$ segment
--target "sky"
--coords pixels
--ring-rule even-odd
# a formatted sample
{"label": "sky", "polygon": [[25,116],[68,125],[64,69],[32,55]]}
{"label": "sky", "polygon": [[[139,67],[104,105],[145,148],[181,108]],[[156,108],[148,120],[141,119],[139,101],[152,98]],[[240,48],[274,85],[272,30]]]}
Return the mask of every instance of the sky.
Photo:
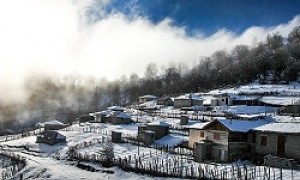
{"label": "sky", "polygon": [[140,14],[146,16],[154,23],[158,23],[166,17],[172,18],[174,25],[186,27],[187,33],[193,35],[193,32],[201,31],[204,35],[211,35],[221,29],[224,28],[238,34],[241,33],[251,26],[259,26],[266,27],[275,26],[279,24],[284,23],[292,19],[295,15],[299,14],[300,8],[300,2],[297,0],[289,0],[285,1],[279,0],[153,0],[138,0],[128,6],[126,1],[113,1],[111,4],[109,9],[116,9],[125,14],[134,14],[137,12],[132,12],[130,7],[134,4],[136,9],[138,9]]}
{"label": "sky", "polygon": [[67,74],[77,74],[99,78],[104,77],[109,80],[114,80],[124,74],[128,76],[133,72],[143,77],[146,65],[151,62],[156,63],[159,67],[171,63],[184,63],[190,67],[198,63],[201,57],[210,55],[217,50],[230,50],[240,44],[255,46],[259,41],[263,41],[268,34],[278,33],[285,37],[296,26],[300,26],[300,1],[254,0],[247,0],[243,1],[235,0],[132,0],[125,1],[119,0],[0,0],[0,75],[0,100],[7,99],[17,99],[23,96],[24,80],[30,75],[38,76],[43,75],[51,75],[61,77]]}

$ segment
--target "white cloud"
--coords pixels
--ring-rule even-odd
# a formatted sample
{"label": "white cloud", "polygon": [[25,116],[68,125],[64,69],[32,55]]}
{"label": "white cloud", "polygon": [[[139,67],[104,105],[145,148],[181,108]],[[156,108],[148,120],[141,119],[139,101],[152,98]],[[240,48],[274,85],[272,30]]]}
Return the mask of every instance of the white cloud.
{"label": "white cloud", "polygon": [[[174,27],[168,18],[157,24],[153,24],[145,17],[127,18],[124,14],[116,13],[109,15],[101,11],[102,7],[109,3],[109,0],[97,0],[98,8],[95,9],[95,1],[63,0],[1,0],[0,5],[0,94],[4,97],[18,98],[23,94],[17,89],[22,89],[24,77],[32,72],[59,75],[75,72],[86,75],[104,76],[111,80],[123,74],[129,74],[133,72],[143,75],[146,65],[150,62],[154,62],[159,65],[183,61],[188,64],[192,64],[198,61],[200,56],[206,56],[220,49],[231,49],[238,44],[252,45],[259,41],[264,40],[267,34],[277,32],[285,37],[294,26],[300,25],[300,15],[289,22],[272,27],[251,27],[239,36],[223,28],[211,36],[205,37],[199,32],[201,36],[193,37],[187,36],[184,27]],[[87,23],[86,10],[92,9],[98,12],[97,16],[101,16],[101,20]]]}

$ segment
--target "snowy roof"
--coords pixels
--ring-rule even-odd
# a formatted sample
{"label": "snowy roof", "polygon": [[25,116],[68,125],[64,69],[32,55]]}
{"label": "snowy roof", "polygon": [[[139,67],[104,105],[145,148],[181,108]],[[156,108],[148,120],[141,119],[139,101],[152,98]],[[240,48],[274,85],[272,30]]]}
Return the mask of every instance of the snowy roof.
{"label": "snowy roof", "polygon": [[163,137],[158,140],[155,141],[155,142],[158,146],[162,145],[172,147],[176,146],[180,144],[188,138],[180,135],[170,134],[168,135],[167,135]]}
{"label": "snowy roof", "polygon": [[185,94],[177,97],[174,99],[190,99],[199,100],[203,100],[203,98],[199,96],[200,95],[193,93],[189,93],[191,94]]}
{"label": "snowy roof", "polygon": [[231,94],[229,93],[224,93],[220,92],[213,95],[214,98],[225,97],[230,97]]}
{"label": "snowy roof", "polygon": [[174,101],[174,99],[169,97],[170,96],[164,96],[157,99],[160,100],[165,101],[170,99],[170,100]]}
{"label": "snowy roof", "polygon": [[121,112],[115,117],[127,119],[131,118],[131,116],[124,112]]}
{"label": "snowy roof", "polygon": [[258,114],[265,113],[276,112],[277,110],[277,108],[266,106],[251,106],[242,105],[238,106],[234,106],[222,107],[219,108],[224,108],[221,110],[235,114]]}
{"label": "snowy roof", "polygon": [[157,99],[157,97],[153,95],[151,95],[147,94],[149,95],[144,95],[139,97],[139,99]]}
{"label": "snowy roof", "polygon": [[140,107],[156,107],[157,103],[157,101],[155,100],[150,100],[152,101],[148,101],[144,103],[137,105]]}
{"label": "snowy roof", "polygon": [[237,114],[238,117],[252,119],[259,118],[263,116],[260,114]]}
{"label": "snowy roof", "polygon": [[100,114],[106,116],[108,115],[113,111],[109,110],[105,110],[107,111],[102,111],[99,113],[97,112],[96,114]]}
{"label": "snowy roof", "polygon": [[256,100],[260,98],[262,96],[250,95],[244,95],[230,94],[230,98],[234,100],[245,100],[243,101],[248,100]]}
{"label": "snowy roof", "polygon": [[147,124],[150,125],[156,125],[169,127],[169,124],[165,121],[160,121],[162,120],[158,121],[155,121]]}
{"label": "snowy roof", "polygon": [[197,122],[199,123],[195,123],[191,125],[186,125],[185,127],[188,129],[203,129],[206,125],[210,123],[211,122],[207,122],[201,123],[203,122]]}
{"label": "snowy roof", "polygon": [[107,112],[109,113],[105,116],[108,117],[115,117],[119,118],[130,119],[131,117],[131,116],[124,112],[118,111],[110,111],[112,112]]}
{"label": "snowy roof", "polygon": [[220,119],[216,120],[218,121],[224,125],[227,128],[231,131],[238,132],[245,132],[245,133],[252,129],[266,124],[270,122],[263,120],[247,121],[249,120],[238,120]]}
{"label": "snowy roof", "polygon": [[202,96],[203,100],[203,105],[211,105],[211,99],[214,97],[212,96]]}
{"label": "snowy roof", "polygon": [[47,125],[65,125],[65,124],[57,120],[53,120],[51,121],[45,122],[42,124]]}
{"label": "snowy roof", "polygon": [[211,99],[204,99],[203,104],[204,105],[211,105]]}
{"label": "snowy roof", "polygon": [[265,96],[259,99],[260,101],[268,104],[281,105],[287,105],[300,104],[300,98],[298,95],[297,97],[293,96]]}
{"label": "snowy roof", "polygon": [[283,116],[282,116],[273,116],[275,117],[271,117],[276,121],[274,122],[281,123],[300,123],[300,117]]}
{"label": "snowy roof", "polygon": [[255,128],[254,129],[254,130],[259,131],[268,132],[291,133],[300,133],[300,123],[271,123]]}
{"label": "snowy roof", "polygon": [[252,84],[242,86],[233,88],[221,89],[217,89],[209,92],[209,94],[231,93],[236,94],[262,94],[260,95],[267,94],[279,94],[283,96],[298,95],[300,95],[300,85],[299,83],[295,83],[286,85],[276,85],[264,84],[264,85],[256,83],[252,83]]}
{"label": "snowy roof", "polygon": [[119,111],[124,111],[125,109],[125,107],[117,106],[112,106],[107,108],[108,110]]}

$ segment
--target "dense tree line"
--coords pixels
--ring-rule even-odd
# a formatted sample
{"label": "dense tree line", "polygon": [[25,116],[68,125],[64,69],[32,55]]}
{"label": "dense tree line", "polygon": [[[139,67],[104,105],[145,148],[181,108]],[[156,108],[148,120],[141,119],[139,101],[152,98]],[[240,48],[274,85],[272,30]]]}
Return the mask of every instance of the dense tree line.
{"label": "dense tree line", "polygon": [[[94,77],[86,77],[74,74],[66,76],[62,79],[51,77],[42,77],[32,76],[25,81],[25,90],[28,95],[25,101],[14,104],[0,104],[0,119],[2,124],[8,120],[13,119],[20,119],[20,114],[29,117],[37,120],[50,118],[64,119],[67,121],[72,121],[81,114],[101,110],[111,105],[128,105],[136,102],[139,95],[152,94],[159,96],[174,96],[182,93],[197,92],[201,92],[216,88],[245,84],[259,79],[261,83],[287,83],[292,81],[296,81],[299,77],[300,65],[300,26],[293,29],[289,34],[287,39],[277,34],[267,36],[266,40],[253,47],[243,45],[239,45],[230,51],[219,50],[210,56],[201,58],[198,64],[190,69],[183,63],[169,65],[169,67],[158,67],[153,63],[149,63],[146,67],[144,77],[139,77],[135,72],[128,77],[124,75],[117,80],[109,82],[105,79],[98,80]],[[40,113],[36,113],[38,109]]]}
{"label": "dense tree line", "polygon": [[298,26],[293,29],[289,34],[287,39],[285,39],[279,34],[268,35],[265,41],[259,43],[256,47],[251,47],[244,45],[237,45],[232,51],[228,52],[223,50],[219,50],[209,57],[203,57],[199,62],[199,64],[192,68],[190,71],[183,73],[181,65],[165,68],[162,75],[157,75],[157,68],[155,64],[151,63],[147,66],[144,78],[139,79],[133,74],[136,77],[133,82],[130,77],[127,87],[127,91],[131,101],[136,99],[138,95],[145,94],[154,94],[159,96],[179,94],[183,92],[194,92],[205,91],[226,86],[234,86],[248,83],[258,79],[262,83],[287,83],[292,81],[296,81],[299,77],[300,65],[300,27]]}

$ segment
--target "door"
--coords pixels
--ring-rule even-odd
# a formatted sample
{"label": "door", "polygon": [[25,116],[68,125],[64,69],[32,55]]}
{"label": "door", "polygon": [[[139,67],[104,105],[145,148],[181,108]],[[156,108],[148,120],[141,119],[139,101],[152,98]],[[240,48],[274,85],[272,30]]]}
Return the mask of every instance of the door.
{"label": "door", "polygon": [[278,135],[277,144],[277,155],[279,156],[283,156],[285,155],[285,151],[286,137],[281,135],[279,137]]}

